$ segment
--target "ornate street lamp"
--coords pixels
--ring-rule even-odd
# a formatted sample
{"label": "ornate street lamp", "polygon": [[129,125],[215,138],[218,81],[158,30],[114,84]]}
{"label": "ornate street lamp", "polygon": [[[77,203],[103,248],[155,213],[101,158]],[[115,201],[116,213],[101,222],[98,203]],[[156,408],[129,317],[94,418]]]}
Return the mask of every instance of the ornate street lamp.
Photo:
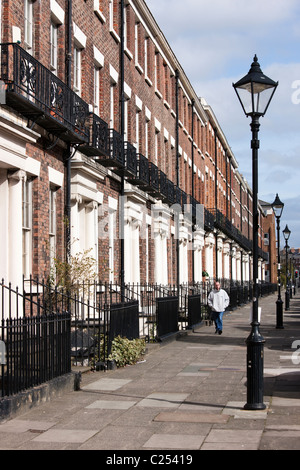
{"label": "ornate street lamp", "polygon": [[278,194],[276,194],[276,198],[272,204],[273,211],[276,218],[277,224],[277,251],[278,273],[278,298],[276,302],[276,329],[283,329],[283,302],[281,298],[281,276],[280,253],[280,220],[284,206],[284,205],[279,198]]}
{"label": "ornate street lamp", "polygon": [[286,283],[285,302],[285,310],[289,310],[289,287],[288,268],[288,240],[290,236],[291,232],[286,224],[285,230],[284,228],[283,233],[285,241],[286,261]]}
{"label": "ornate street lamp", "polygon": [[247,345],[247,402],[244,408],[250,410],[266,409],[263,401],[263,349],[264,339],[260,333],[259,328],[258,305],[258,224],[259,219],[258,208],[258,153],[259,145],[258,134],[260,125],[259,118],[265,115],[278,84],[263,74],[255,54],[254,60],[247,75],[234,84],[233,86],[246,116],[252,118],[251,123],[252,138],[251,142],[252,154],[252,174],[253,208],[253,293],[251,332],[246,341]]}

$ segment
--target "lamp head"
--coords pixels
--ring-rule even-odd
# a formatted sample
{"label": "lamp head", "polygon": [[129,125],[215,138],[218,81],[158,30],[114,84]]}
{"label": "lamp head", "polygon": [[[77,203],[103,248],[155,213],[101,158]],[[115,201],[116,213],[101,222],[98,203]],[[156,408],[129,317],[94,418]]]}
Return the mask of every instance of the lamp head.
{"label": "lamp head", "polygon": [[268,108],[274,93],[279,83],[274,81],[262,73],[256,54],[248,74],[233,85],[246,116],[264,116]]}
{"label": "lamp head", "polygon": [[282,203],[278,195],[277,193],[274,202],[272,203],[272,207],[276,218],[280,218],[281,217],[284,206],[284,203]]}
{"label": "lamp head", "polygon": [[288,240],[290,236],[291,232],[288,227],[287,224],[284,230],[283,229],[283,234],[286,241],[288,241]]}

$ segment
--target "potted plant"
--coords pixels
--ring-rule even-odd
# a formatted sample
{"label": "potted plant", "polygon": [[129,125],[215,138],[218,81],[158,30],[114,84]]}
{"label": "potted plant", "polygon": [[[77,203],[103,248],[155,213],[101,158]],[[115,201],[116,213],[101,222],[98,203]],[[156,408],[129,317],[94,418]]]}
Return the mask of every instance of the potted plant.
{"label": "potted plant", "polygon": [[207,271],[205,270],[202,271],[202,276],[206,278],[209,278],[209,275]]}

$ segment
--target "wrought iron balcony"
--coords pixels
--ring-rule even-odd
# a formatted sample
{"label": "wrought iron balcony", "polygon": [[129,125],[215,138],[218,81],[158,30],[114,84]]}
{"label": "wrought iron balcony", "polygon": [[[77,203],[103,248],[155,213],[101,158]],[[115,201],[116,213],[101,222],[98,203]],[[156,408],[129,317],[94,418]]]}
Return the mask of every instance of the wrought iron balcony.
{"label": "wrought iron balcony", "polygon": [[131,183],[132,184],[139,186],[143,189],[146,187],[149,187],[150,182],[149,171],[149,163],[147,158],[143,155],[139,153],[136,155],[137,169],[136,174],[128,176],[127,181]]}
{"label": "wrought iron balcony", "polygon": [[95,114],[91,113],[90,115],[89,136],[89,140],[87,145],[80,146],[80,151],[89,156],[102,156],[108,159],[109,153],[109,138],[110,134],[109,130],[108,125],[105,121]]}
{"label": "wrought iron balcony", "polygon": [[168,202],[168,187],[166,174],[163,171],[159,170],[159,194],[163,202]]}
{"label": "wrought iron balcony", "polygon": [[185,211],[186,210],[185,205],[189,204],[188,203],[188,200],[187,193],[182,190],[176,185],[174,185],[174,204],[178,205],[179,206],[181,211]]}
{"label": "wrought iron balcony", "polygon": [[149,193],[153,197],[162,199],[165,203],[172,203],[173,191],[174,186],[172,182],[168,180],[165,173],[158,169],[158,168],[153,162],[149,162],[148,159],[141,154],[137,154],[137,166],[136,173],[131,175],[127,177],[127,181],[133,184],[142,187],[140,188]]}
{"label": "wrought iron balcony", "polygon": [[188,196],[186,192],[182,190],[181,193],[181,201],[182,209],[185,210],[185,207],[188,203]]}
{"label": "wrought iron balcony", "polygon": [[189,200],[190,208],[192,216],[192,220],[195,221],[196,217],[197,204],[198,204],[197,200],[193,197],[190,194],[189,196]]}
{"label": "wrought iron balcony", "polygon": [[134,146],[128,142],[124,142],[124,148],[122,152],[122,144],[123,146],[121,135],[115,131],[111,129],[111,134],[110,143],[111,141],[110,152],[108,158],[103,157],[96,160],[104,166],[109,167],[117,174],[121,176],[136,176],[137,172],[137,165],[136,150]]}
{"label": "wrought iron balcony", "polygon": [[155,197],[159,197],[160,196],[159,187],[159,171],[157,166],[151,162],[149,162],[149,186],[147,187],[147,191]]}
{"label": "wrought iron balcony", "polygon": [[215,216],[209,209],[205,208],[204,211],[204,224],[205,230],[210,231],[214,230]]}
{"label": "wrought iron balcony", "polygon": [[[232,224],[230,220],[218,209],[205,209],[205,227],[207,230],[211,230],[215,227],[219,229],[226,235],[231,239],[237,243],[244,249],[247,251],[252,251],[252,241],[242,234],[240,230]],[[266,254],[262,252],[261,256],[264,257]]]}
{"label": "wrought iron balcony", "polygon": [[87,104],[60,79],[17,44],[6,43],[1,45],[1,67],[0,78],[5,84],[6,88],[5,103],[33,122],[67,142],[74,143],[83,143],[88,142],[89,135],[88,126],[89,109]]}
{"label": "wrought iron balcony", "polygon": [[101,153],[95,160],[104,166],[114,169],[125,169],[125,162],[123,148],[123,143],[122,136],[118,132],[113,129],[109,129],[108,146],[108,150],[107,154]]}
{"label": "wrought iron balcony", "polygon": [[136,149],[133,145],[128,142],[124,142],[124,157],[125,161],[124,174],[126,176],[131,175],[136,176],[137,174],[137,162]]}
{"label": "wrought iron balcony", "polygon": [[180,206],[181,208],[181,192],[182,192],[180,188],[179,187],[175,185],[174,188],[174,204],[176,204]]}
{"label": "wrought iron balcony", "polygon": [[168,203],[173,204],[174,202],[174,183],[170,180],[168,178],[167,182],[168,190]]}
{"label": "wrought iron balcony", "polygon": [[248,251],[252,251],[252,241],[245,237],[238,228],[234,226],[228,218],[219,210],[215,209],[214,211],[215,215],[215,226],[223,231],[227,236],[231,238],[235,241],[243,248]]}

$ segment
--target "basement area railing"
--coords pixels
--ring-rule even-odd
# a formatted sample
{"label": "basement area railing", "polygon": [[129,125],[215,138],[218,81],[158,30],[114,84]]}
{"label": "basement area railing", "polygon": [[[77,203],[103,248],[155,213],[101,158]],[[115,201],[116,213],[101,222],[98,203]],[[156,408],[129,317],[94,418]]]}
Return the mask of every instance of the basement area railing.
{"label": "basement area railing", "polygon": [[[68,291],[41,280],[31,278],[23,281],[23,289],[14,288],[2,280],[0,284],[0,384],[1,396],[10,396],[70,372],[73,366],[84,365],[93,369],[100,365],[107,369],[112,342],[118,335],[129,339],[144,338],[146,342],[156,342],[184,330],[195,328],[203,322],[210,322],[210,314],[207,304],[207,297],[212,287],[213,280],[201,283],[176,286],[146,283],[126,284],[122,290],[118,284],[100,282],[78,284]],[[233,283],[223,280],[222,285],[230,295],[230,310],[251,300],[251,283]],[[260,283],[260,295],[266,295],[276,291],[276,284]]]}

